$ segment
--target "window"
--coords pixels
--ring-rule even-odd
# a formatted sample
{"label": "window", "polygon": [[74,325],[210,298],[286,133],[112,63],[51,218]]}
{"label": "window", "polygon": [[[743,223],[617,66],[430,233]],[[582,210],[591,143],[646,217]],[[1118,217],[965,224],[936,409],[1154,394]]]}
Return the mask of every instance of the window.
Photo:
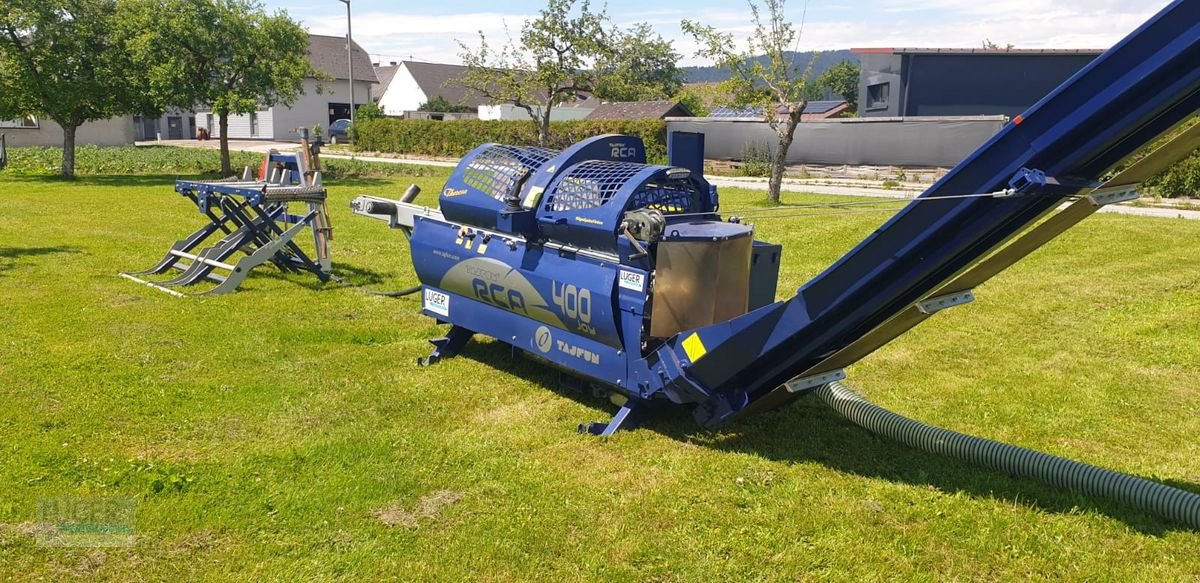
{"label": "window", "polygon": [[249,113],[249,120],[250,132],[251,136],[257,136],[259,133],[259,126],[257,113]]}
{"label": "window", "polygon": [[36,129],[40,127],[38,118],[31,116],[26,116],[25,118],[17,120],[0,120],[0,128],[9,129]]}
{"label": "window", "polygon": [[890,99],[890,83],[885,83],[887,82],[868,86],[867,105],[867,110],[884,109],[888,107]]}

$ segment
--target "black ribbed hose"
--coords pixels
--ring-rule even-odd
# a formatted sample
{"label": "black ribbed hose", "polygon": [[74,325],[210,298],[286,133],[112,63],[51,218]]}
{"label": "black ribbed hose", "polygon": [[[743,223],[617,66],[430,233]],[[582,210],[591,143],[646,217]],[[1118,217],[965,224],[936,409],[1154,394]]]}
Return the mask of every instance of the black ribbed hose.
{"label": "black ribbed hose", "polygon": [[923,424],[888,411],[863,399],[837,381],[819,388],[817,395],[844,417],[869,431],[920,450],[981,465],[1015,476],[1031,477],[1057,487],[1068,489],[1090,496],[1103,496],[1200,530],[1200,495],[1155,482],[1055,456]]}

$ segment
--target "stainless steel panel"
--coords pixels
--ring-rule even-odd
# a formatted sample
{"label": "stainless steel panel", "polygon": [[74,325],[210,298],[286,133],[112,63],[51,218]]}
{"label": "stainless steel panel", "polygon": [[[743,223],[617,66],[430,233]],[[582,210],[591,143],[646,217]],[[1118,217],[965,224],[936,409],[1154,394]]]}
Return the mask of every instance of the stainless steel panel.
{"label": "stainless steel panel", "polygon": [[752,238],[749,234],[741,237],[717,241],[659,241],[656,255],[656,269],[651,321],[651,337],[669,337],[679,332],[721,322],[746,313],[749,294],[749,278]]}

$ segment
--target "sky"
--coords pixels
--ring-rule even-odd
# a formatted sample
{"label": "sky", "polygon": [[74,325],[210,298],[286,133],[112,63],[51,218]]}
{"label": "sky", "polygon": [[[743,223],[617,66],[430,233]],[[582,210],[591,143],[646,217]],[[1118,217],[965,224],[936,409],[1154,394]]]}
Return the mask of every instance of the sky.
{"label": "sky", "polygon": [[[785,9],[795,26],[804,23],[797,50],[825,50],[864,47],[980,47],[985,39],[1019,48],[1108,48],[1170,2],[1164,0],[875,0],[852,2],[837,0],[814,1],[790,0]],[[382,0],[352,0],[353,38],[379,62],[414,60],[443,63],[459,63],[460,41],[477,47],[481,30],[493,45],[506,38],[506,29],[516,36],[525,20],[537,14],[546,1],[512,0],[502,3],[462,0],[450,2],[390,2]],[[610,0],[606,9],[614,22],[623,26],[646,21],[663,37],[672,40],[683,65],[711,65],[695,56],[696,43],[681,32],[680,21],[689,18],[733,34],[735,39],[744,40],[751,30],[750,13],[744,1],[680,0]],[[314,33],[343,36],[346,31],[345,5],[337,0],[265,0],[269,10],[282,9]]]}

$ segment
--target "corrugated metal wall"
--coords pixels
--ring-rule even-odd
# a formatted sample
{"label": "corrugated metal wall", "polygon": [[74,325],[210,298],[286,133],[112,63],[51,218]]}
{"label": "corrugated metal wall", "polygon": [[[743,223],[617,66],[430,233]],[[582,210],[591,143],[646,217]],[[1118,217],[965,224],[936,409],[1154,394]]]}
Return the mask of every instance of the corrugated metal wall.
{"label": "corrugated metal wall", "polygon": [[[1001,116],[970,117],[874,118],[860,118],[806,121],[798,126],[787,159],[790,164],[933,166],[954,166],[999,131],[1008,118]],[[756,149],[766,152],[777,142],[774,132],[764,121],[709,118],[670,118],[667,130],[705,133],[705,158],[721,160],[740,160],[745,158],[747,150]]]}
{"label": "corrugated metal wall", "polygon": [[[256,112],[256,121],[255,125],[256,132],[252,132],[251,116],[248,114],[230,115],[228,123],[229,137],[233,139],[275,139],[274,133],[273,112],[272,108]],[[210,138],[218,138],[220,134],[219,122],[215,114],[204,112],[196,114],[196,128],[211,128]],[[212,116],[211,127],[209,120]]]}

